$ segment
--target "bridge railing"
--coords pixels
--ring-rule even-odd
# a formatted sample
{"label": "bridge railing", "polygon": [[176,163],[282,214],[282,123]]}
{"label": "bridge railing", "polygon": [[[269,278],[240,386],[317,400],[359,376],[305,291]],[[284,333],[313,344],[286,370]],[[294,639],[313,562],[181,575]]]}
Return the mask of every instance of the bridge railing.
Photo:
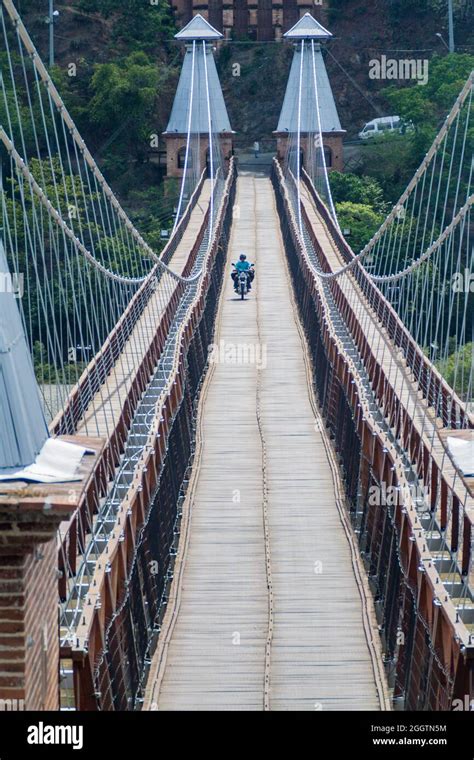
{"label": "bridge railing", "polygon": [[[177,335],[173,343],[172,365],[165,386],[156,403],[154,416],[149,425],[148,440],[135,466],[136,474],[117,514],[117,523],[95,568],[88,592],[81,601],[82,612],[73,637],[63,642],[62,657],[74,660],[77,707],[86,709],[134,709],[143,683],[146,655],[156,638],[156,624],[166,602],[166,590],[170,582],[169,569],[173,554],[174,537],[178,529],[179,493],[192,450],[192,396],[197,388],[200,375],[207,359],[207,349],[201,339],[212,327],[212,311],[216,306],[221,281],[225,247],[229,232],[235,189],[235,164],[232,160],[216,220],[215,231],[204,257],[202,275],[193,288],[191,301],[182,298],[179,309]],[[150,560],[159,558],[160,572],[153,575],[147,570]],[[128,652],[128,666],[124,668],[119,653]],[[191,266],[198,248],[197,240],[187,266]]]}
{"label": "bridge railing", "polygon": [[[395,345],[400,348],[425,398],[446,427],[457,428],[474,428],[474,417],[466,409],[465,405],[431,362],[413,338],[390,303],[385,298],[379,289],[359,266],[355,265],[351,270],[362,290]],[[324,220],[336,246],[345,262],[350,263],[354,258],[354,253],[338,229],[329,211],[318,195],[307,174],[303,172],[304,181],[319,213]],[[330,266],[322,258],[321,263],[323,271],[331,272]],[[321,247],[314,238],[314,241],[319,252]],[[312,231],[309,225],[310,235]]]}
{"label": "bridge railing", "polygon": [[[123,346],[143,311],[163,273],[157,263],[150,274],[132,298],[126,309],[101,348],[92,359],[71,391],[66,405],[56,416],[50,425],[50,432],[56,435],[73,434],[88,405],[103,383],[120,355]],[[165,264],[169,263],[181,240],[204,183],[205,175],[203,170],[200,181],[189,201],[187,208],[173,234],[163,250],[160,258]],[[168,324],[184,286],[179,282],[175,296],[169,304],[163,317],[163,325]],[[205,231],[201,230],[201,239]],[[161,341],[163,331],[160,330]],[[208,222],[205,218],[203,225]]]}
{"label": "bridge railing", "polygon": [[[133,380],[119,415],[113,422],[113,427],[102,453],[96,476],[80,506],[71,519],[67,528],[61,532],[58,562],[62,575],[60,581],[60,598],[66,598],[68,580],[76,571],[77,555],[84,551],[86,544],[86,535],[89,531],[93,514],[97,512],[100,499],[106,492],[108,481],[113,475],[123,449],[129,427],[139,400],[164,347],[170,326],[186,287],[179,281],[156,327],[155,337],[150,345]],[[53,424],[51,433],[58,435],[75,432],[77,423],[81,419],[95,394],[104,382],[120,355],[126,340],[137,322],[154,290],[153,273],[139,290],[100,352],[96,355],[70,395],[68,407]],[[204,174],[176,231],[177,237],[170,240],[164,251],[170,259],[178,244],[201,191],[204,178]],[[209,209],[204,216],[201,226],[189,255],[184,272],[184,277],[191,271],[198,251],[208,227]],[[74,430],[68,430],[72,420]],[[159,270],[157,265],[153,271]]]}
{"label": "bridge railing", "polygon": [[[417,430],[406,407],[390,382],[382,365],[377,359],[337,278],[329,280],[336,304],[350,331],[371,378],[373,390],[387,417],[416,466],[417,474],[429,486],[431,510],[437,510],[442,529],[446,531],[451,543],[451,550],[457,554],[463,575],[469,578],[472,567],[472,541],[474,537],[474,519],[472,485],[460,470],[453,458],[445,438],[437,435],[440,445],[451,465],[450,471],[423,435],[423,429]],[[401,348],[407,363],[425,399],[448,429],[474,428],[472,416],[467,413],[464,405],[432,365],[400,321],[399,317],[374,284],[359,267],[355,267],[354,276],[366,298],[395,345]],[[345,260],[353,253],[334,224],[331,216],[314,189],[310,188],[317,209],[327,226],[332,238]],[[331,268],[311,226],[308,217],[303,207],[303,218],[323,271],[330,272]]]}
{"label": "bridge railing", "polygon": [[[472,622],[468,574],[472,566],[473,515],[434,460],[433,453],[421,447],[419,438],[406,426],[400,433],[420,477],[429,478],[431,510],[422,514],[418,511],[417,494],[406,472],[406,464],[396,441],[387,436],[385,421],[377,421],[370,409],[370,395],[363,383],[354,358],[347,351],[333,321],[333,308],[329,303],[327,293],[301,240],[299,225],[281,169],[275,162],[274,181],[283,234],[302,319],[306,329],[315,367],[314,379],[321,405],[342,463],[349,511],[357,532],[374,593],[387,654],[387,665],[395,679],[395,696],[404,698],[407,709],[451,710],[452,699],[461,693],[472,674],[473,643],[468,626]],[[340,298],[335,305],[357,345],[374,389],[381,390],[381,368],[368,356],[360,326]],[[424,529],[436,531],[439,521],[442,526],[438,541],[450,548],[449,574],[436,562]],[[375,485],[380,494],[382,485],[400,495],[391,504],[381,501],[370,507],[370,488]],[[388,416],[396,396],[382,398],[384,416]],[[462,565],[463,578],[455,570],[456,560]],[[403,647],[398,640],[400,630],[406,638]],[[328,271],[329,263],[322,260],[321,269]],[[338,296],[338,287],[332,290],[334,302]],[[461,596],[459,600],[452,600],[449,594]]]}

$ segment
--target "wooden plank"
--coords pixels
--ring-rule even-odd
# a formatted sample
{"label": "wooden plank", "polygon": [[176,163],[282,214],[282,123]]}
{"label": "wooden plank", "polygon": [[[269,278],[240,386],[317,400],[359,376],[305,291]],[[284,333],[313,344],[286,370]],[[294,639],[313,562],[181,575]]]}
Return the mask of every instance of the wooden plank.
{"label": "wooden plank", "polygon": [[[174,710],[265,709],[265,665],[269,665],[269,709],[378,709],[380,705],[369,648],[364,630],[363,607],[354,572],[350,547],[338,512],[332,472],[319,422],[315,418],[303,348],[290,295],[290,284],[270,180],[242,176],[238,181],[239,218],[234,223],[228,261],[234,261],[242,250],[257,264],[257,279],[251,296],[244,304],[234,296],[230,279],[226,277],[215,342],[229,349],[212,368],[201,404],[202,441],[185,510],[189,510],[187,551],[180,559],[179,584],[174,584],[160,644],[154,659],[147,694],[147,709]],[[242,345],[251,346],[259,362],[226,362],[225,356],[246,357]],[[265,651],[270,626],[271,648]]]}

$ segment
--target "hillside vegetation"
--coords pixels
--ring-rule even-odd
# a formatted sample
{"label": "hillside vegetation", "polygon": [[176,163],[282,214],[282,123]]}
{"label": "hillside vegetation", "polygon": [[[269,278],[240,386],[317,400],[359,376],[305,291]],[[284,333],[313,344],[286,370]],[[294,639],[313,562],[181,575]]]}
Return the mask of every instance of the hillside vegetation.
{"label": "hillside vegetation", "polygon": [[[455,0],[455,38],[458,52],[449,56],[437,32],[447,41],[446,0],[330,0],[315,12],[334,35],[325,52],[326,63],[343,127],[351,138],[366,121],[381,114],[397,113],[414,122],[417,131],[401,140],[384,140],[363,151],[363,159],[355,169],[359,178],[374,178],[380,193],[380,203],[354,190],[353,183],[347,195],[339,186],[337,202],[343,204],[344,223],[359,230],[354,246],[362,245],[373,232],[384,209],[395,201],[421,160],[474,64],[474,0]],[[142,0],[71,0],[54,4],[59,12],[55,30],[56,63],[52,75],[94,155],[126,208],[155,246],[159,246],[160,228],[171,224],[176,184],[162,182],[162,170],[151,158],[150,141],[165,129],[179,75],[183,48],[173,38],[177,28],[168,1],[159,0],[153,5]],[[256,138],[273,150],[272,133],[277,124],[292,54],[291,45],[237,40],[219,46],[216,57],[237,146],[250,144]],[[426,58],[429,62],[428,83],[423,86],[411,81],[391,81],[369,78],[369,62],[383,55],[399,58]],[[44,60],[48,56],[48,28],[45,22],[46,2],[35,0],[17,0],[17,6]]]}

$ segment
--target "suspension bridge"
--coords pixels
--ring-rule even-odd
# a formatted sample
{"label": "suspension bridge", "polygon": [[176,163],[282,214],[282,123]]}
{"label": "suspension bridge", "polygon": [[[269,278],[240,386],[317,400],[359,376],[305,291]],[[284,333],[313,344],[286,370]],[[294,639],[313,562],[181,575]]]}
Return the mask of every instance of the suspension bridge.
{"label": "suspension bridge", "polygon": [[[341,128],[324,63],[323,48],[332,35],[307,13],[285,36],[295,51],[278,130],[278,153],[269,173],[240,171],[231,150],[232,133],[211,47],[223,36],[198,14],[177,36],[185,47],[183,67],[167,131],[168,172],[181,180],[174,227],[164,250],[158,255],[131,222],[85,144],[11,0],[1,0],[1,100],[2,204],[0,327],[0,644],[0,697],[25,700],[27,709],[142,710],[451,710],[454,699],[474,699],[473,493],[472,228],[472,73],[405,192],[363,251],[353,251],[342,234],[331,194],[329,169],[337,163]],[[258,274],[245,304],[235,297],[229,271],[242,250],[255,265]]]}

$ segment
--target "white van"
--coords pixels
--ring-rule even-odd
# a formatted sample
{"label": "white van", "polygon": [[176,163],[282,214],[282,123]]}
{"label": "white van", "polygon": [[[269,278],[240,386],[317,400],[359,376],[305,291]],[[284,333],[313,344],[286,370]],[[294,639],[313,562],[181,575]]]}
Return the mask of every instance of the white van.
{"label": "white van", "polygon": [[382,117],[376,118],[366,123],[361,131],[358,135],[360,139],[365,140],[373,137],[395,132],[400,132],[404,123],[399,116],[388,116],[386,117]]}

